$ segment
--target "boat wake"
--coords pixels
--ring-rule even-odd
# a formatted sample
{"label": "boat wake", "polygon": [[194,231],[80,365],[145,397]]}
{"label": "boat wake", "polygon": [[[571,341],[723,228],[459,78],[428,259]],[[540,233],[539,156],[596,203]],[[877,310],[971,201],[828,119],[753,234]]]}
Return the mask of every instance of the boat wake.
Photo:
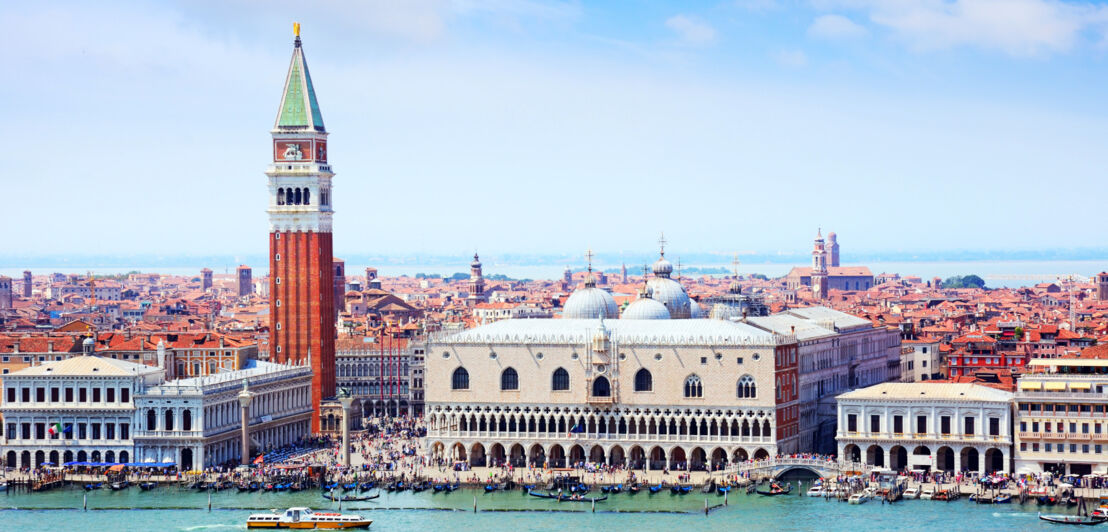
{"label": "boat wake", "polygon": [[226,524],[212,524],[210,525],[198,525],[180,528],[179,530],[188,532],[204,530],[232,529],[237,530],[243,530],[247,529],[245,524],[240,525]]}

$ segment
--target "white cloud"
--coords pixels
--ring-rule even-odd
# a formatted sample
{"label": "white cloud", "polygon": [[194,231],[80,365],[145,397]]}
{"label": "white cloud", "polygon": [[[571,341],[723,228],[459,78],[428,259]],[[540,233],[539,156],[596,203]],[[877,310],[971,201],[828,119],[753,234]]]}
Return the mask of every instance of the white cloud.
{"label": "white cloud", "polygon": [[826,9],[844,8],[861,10],[867,13],[872,22],[889,29],[917,50],[935,50],[966,46],[997,50],[1016,56],[1035,56],[1069,51],[1080,42],[1086,33],[1096,34],[1093,41],[1102,41],[1108,29],[1108,7],[1058,0],[814,0],[815,7]]}
{"label": "white cloud", "polygon": [[780,50],[772,54],[773,59],[783,66],[794,68],[802,68],[808,65],[808,59],[806,53],[802,50]]}
{"label": "white cloud", "polygon": [[867,29],[844,16],[832,14],[818,16],[808,30],[808,35],[814,37],[836,40],[837,39],[853,39],[863,37],[869,34]]}
{"label": "white cloud", "polygon": [[708,44],[715,40],[716,36],[716,32],[714,28],[705,22],[695,17],[683,15],[676,15],[665,20],[665,25],[676,33],[685,43],[695,45],[703,45]]}

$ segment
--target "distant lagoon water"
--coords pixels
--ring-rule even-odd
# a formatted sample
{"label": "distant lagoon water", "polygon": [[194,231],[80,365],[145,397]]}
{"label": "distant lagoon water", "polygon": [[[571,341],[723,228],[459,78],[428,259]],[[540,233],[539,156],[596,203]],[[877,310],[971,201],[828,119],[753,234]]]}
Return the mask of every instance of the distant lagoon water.
{"label": "distant lagoon water", "polygon": [[[972,274],[981,276],[989,287],[1018,287],[1056,280],[1057,275],[1076,274],[1088,277],[1108,269],[1108,260],[1015,260],[993,261],[878,261],[861,264],[844,263],[843,266],[868,266],[875,275],[883,273],[897,273],[903,276],[918,276],[925,280]],[[98,268],[66,264],[55,266],[38,266],[30,269],[37,275],[55,272],[85,274],[88,270],[98,274],[117,274],[135,271],[176,275],[198,275],[200,268],[211,267],[217,275],[234,273],[234,267],[200,264],[190,267],[143,266]],[[483,263],[484,275],[502,274],[515,279],[552,279],[561,278],[565,265],[536,265],[505,263],[490,260]],[[423,266],[417,264],[373,265],[382,276],[415,275],[419,273],[448,276],[458,273],[469,273],[469,263],[439,264]],[[772,277],[784,276],[793,266],[807,266],[807,264],[769,263],[744,263],[738,268],[741,274],[759,273]],[[687,275],[698,276],[702,274],[688,269],[693,268],[731,271],[731,264],[694,263],[683,265]],[[346,270],[350,276],[362,275],[367,265],[347,263]],[[0,268],[0,274],[20,279],[24,268]],[[253,268],[255,277],[264,277],[268,264],[248,264]],[[628,265],[628,271],[632,275],[640,274],[642,265]],[[610,270],[620,265],[599,264],[595,267],[600,270]]]}

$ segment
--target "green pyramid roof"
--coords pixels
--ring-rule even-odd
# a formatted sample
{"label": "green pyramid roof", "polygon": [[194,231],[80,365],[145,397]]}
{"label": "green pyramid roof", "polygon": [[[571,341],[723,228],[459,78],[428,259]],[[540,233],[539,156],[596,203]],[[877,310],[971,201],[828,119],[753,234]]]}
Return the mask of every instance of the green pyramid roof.
{"label": "green pyramid roof", "polygon": [[325,129],[308,68],[303,53],[299,37],[297,37],[286,81],[280,109],[276,120],[275,129],[282,130],[301,130],[305,129],[324,132]]}

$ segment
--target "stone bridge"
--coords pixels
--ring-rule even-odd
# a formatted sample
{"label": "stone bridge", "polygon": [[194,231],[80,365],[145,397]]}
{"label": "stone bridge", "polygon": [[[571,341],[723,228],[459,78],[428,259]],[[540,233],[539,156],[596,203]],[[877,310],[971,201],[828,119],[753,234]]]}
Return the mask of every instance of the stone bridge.
{"label": "stone bridge", "polygon": [[873,467],[856,462],[842,462],[824,459],[780,457],[734,464],[728,470],[734,473],[749,473],[751,477],[766,476],[777,478],[792,470],[802,470],[810,472],[824,478],[837,476],[846,472],[856,472],[867,473]]}

